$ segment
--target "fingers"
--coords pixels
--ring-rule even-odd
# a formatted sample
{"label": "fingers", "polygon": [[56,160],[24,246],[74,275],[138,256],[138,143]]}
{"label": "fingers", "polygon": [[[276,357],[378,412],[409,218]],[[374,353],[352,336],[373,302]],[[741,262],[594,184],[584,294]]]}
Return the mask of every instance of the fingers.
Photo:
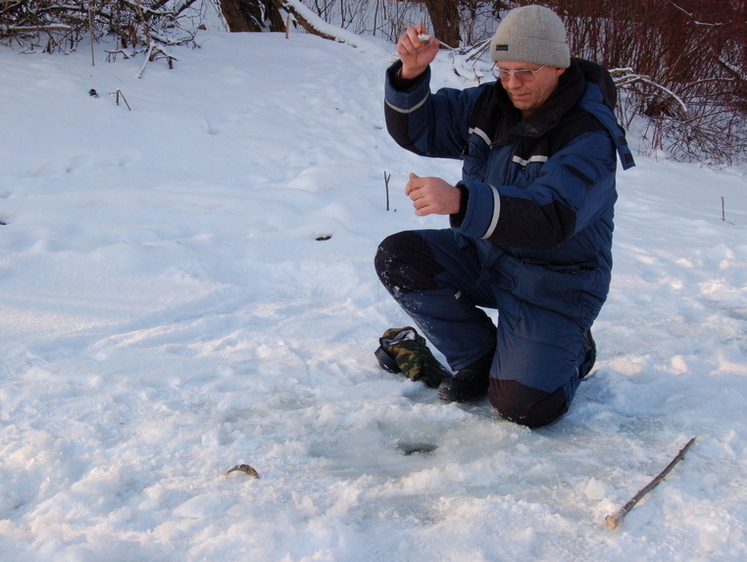
{"label": "fingers", "polygon": [[405,67],[421,73],[436,56],[438,52],[439,43],[436,39],[425,35],[425,27],[421,24],[415,27],[408,27],[397,43],[397,52]]}
{"label": "fingers", "polygon": [[405,186],[405,194],[412,198],[412,194],[417,188],[422,187],[422,182],[415,181],[417,180],[423,179],[413,173],[409,173],[409,180]]}
{"label": "fingers", "polygon": [[458,188],[437,177],[420,177],[415,174],[411,173],[405,188],[405,193],[411,200],[417,216],[425,216],[431,214],[453,214],[459,212],[460,207],[461,193]]}
{"label": "fingers", "polygon": [[431,205],[431,197],[427,185],[428,178],[422,178],[411,172],[408,181],[405,187],[405,192],[411,200],[417,216],[424,216],[432,213],[428,209]]}
{"label": "fingers", "polygon": [[400,39],[400,44],[408,54],[414,55],[424,47],[419,36],[425,33],[422,24],[418,24],[418,27],[408,27]]}
{"label": "fingers", "polygon": [[407,31],[407,34],[412,44],[415,48],[418,52],[419,51],[429,46],[430,38],[425,33],[425,31],[422,25],[419,25],[418,28],[409,27]]}
{"label": "fingers", "polygon": [[438,202],[428,195],[421,195],[423,196],[418,196],[412,200],[415,216],[426,216],[432,214],[442,214],[439,209]]}

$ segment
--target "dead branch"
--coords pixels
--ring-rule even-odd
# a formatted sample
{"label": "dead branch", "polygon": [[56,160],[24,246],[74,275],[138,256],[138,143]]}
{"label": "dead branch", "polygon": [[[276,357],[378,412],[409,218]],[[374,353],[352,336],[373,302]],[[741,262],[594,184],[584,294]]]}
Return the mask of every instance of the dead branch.
{"label": "dead branch", "polygon": [[679,452],[666,468],[655,478],[647,485],[643,488],[619,510],[613,515],[606,515],[605,520],[608,528],[613,529],[617,528],[627,513],[647,494],[664,479],[677,463],[683,459],[686,452],[692,445],[697,438],[693,437]]}
{"label": "dead branch", "polygon": [[480,43],[475,46],[468,48],[464,54],[467,60],[473,60],[477,59],[483,55],[489,48],[490,44],[490,39]]}
{"label": "dead branch", "polygon": [[386,210],[389,211],[390,209],[389,188],[389,181],[391,177],[391,174],[387,174],[387,173],[388,172],[384,171],[385,193],[386,191]]}
{"label": "dead branch", "polygon": [[318,29],[318,26],[313,25],[292,3],[282,0],[280,3],[283,9],[292,14],[298,22],[308,33],[319,36],[325,39],[334,40],[337,38]]}
{"label": "dead branch", "polygon": [[143,7],[139,1],[140,0],[131,1],[133,0],[124,0],[124,4],[128,6],[141,14],[143,21],[145,21],[152,16],[172,16],[175,14],[170,10],[166,10],[164,11],[147,6]]}
{"label": "dead branch", "polygon": [[114,95],[116,103],[116,105],[119,105],[120,97],[125,104],[128,110],[132,111],[130,106],[121,90],[117,89],[112,95]]}
{"label": "dead branch", "polygon": [[64,24],[48,24],[44,25],[37,25],[23,26],[7,25],[0,26],[0,32],[4,35],[9,35],[13,33],[28,33],[39,32],[62,31],[70,32],[75,31],[75,27]]}

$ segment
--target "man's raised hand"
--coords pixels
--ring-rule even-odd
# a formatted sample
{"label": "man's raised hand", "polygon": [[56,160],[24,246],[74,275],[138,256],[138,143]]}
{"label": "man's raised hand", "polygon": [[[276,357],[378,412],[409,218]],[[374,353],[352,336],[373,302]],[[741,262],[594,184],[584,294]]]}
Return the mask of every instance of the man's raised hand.
{"label": "man's raised hand", "polygon": [[427,39],[421,38],[425,33],[425,28],[421,23],[414,27],[408,27],[397,44],[397,52],[403,64],[401,72],[401,77],[407,79],[415,78],[424,72],[430,63],[435,59],[439,46],[438,40],[432,37],[428,37]]}

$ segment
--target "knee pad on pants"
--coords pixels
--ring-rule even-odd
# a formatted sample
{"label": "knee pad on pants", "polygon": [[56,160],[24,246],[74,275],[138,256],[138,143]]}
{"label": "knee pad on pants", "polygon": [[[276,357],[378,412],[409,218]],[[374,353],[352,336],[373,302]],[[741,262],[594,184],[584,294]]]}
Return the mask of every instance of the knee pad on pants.
{"label": "knee pad on pants", "polygon": [[562,387],[551,393],[532,388],[513,380],[501,380],[490,377],[489,398],[491,404],[503,419],[532,428],[544,426],[556,420],[568,410],[565,391]]}
{"label": "knee pad on pants", "polygon": [[444,271],[443,267],[437,262],[433,253],[425,240],[415,232],[405,231],[388,236],[379,246],[374,262],[377,273],[381,281],[390,293],[404,293],[421,292],[437,289],[436,275]]}

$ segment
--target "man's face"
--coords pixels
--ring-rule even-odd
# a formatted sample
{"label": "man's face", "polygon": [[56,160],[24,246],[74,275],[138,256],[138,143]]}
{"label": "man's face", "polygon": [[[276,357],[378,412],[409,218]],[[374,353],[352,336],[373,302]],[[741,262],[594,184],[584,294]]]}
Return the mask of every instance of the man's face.
{"label": "man's face", "polygon": [[502,85],[515,107],[521,111],[524,116],[529,115],[546,101],[558,85],[560,76],[566,69],[512,61],[498,61],[497,65],[499,70],[515,71],[520,70],[539,70],[535,73],[525,73],[529,79],[523,79],[515,75],[509,75],[500,79]]}

